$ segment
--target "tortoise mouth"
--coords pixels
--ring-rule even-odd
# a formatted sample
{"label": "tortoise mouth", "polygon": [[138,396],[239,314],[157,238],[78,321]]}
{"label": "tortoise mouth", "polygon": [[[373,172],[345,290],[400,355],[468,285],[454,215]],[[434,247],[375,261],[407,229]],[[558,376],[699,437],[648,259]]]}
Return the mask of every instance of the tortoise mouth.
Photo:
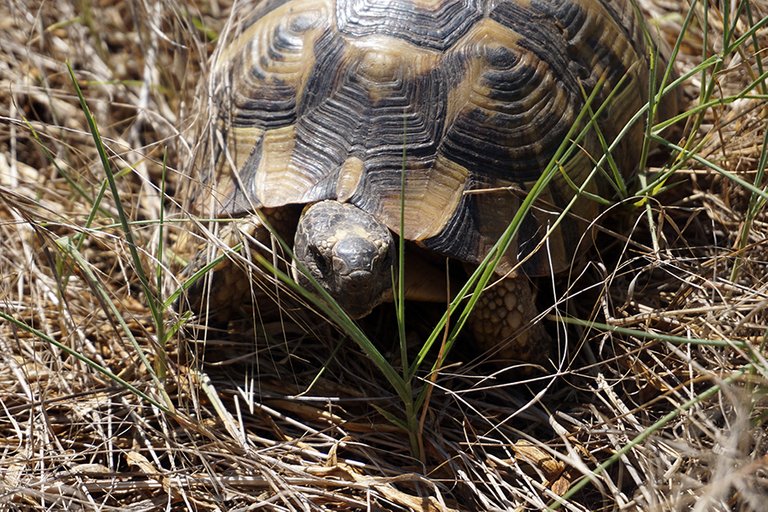
{"label": "tortoise mouth", "polygon": [[355,319],[363,317],[370,313],[375,307],[384,302],[391,284],[391,266],[380,266],[375,264],[366,266],[369,268],[358,268],[350,269],[346,267],[341,269],[332,276],[332,283],[323,283],[328,291],[351,318]]}
{"label": "tortoise mouth", "polygon": [[[384,280],[371,271],[358,269],[345,274],[337,274],[330,281],[326,278],[320,278],[313,276],[318,282],[331,296],[342,309],[353,319],[358,319],[367,315],[376,307],[386,301],[389,295],[390,287],[381,286]],[[295,276],[300,283],[307,288],[312,289],[311,283],[303,275],[299,274]],[[391,283],[391,277],[386,281]]]}
{"label": "tortoise mouth", "polygon": [[341,307],[344,309],[351,318],[356,319],[361,318],[369,314],[373,309],[384,301],[385,292],[382,290],[378,290],[371,284],[375,277],[371,272],[359,270],[355,270],[345,278],[354,282],[347,282],[343,291],[339,294],[332,294]]}

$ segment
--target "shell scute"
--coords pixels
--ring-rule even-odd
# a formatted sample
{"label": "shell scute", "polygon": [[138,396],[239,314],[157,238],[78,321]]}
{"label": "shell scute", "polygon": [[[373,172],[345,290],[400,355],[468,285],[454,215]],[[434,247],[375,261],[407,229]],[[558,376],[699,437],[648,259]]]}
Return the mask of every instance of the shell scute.
{"label": "shell scute", "polygon": [[[607,141],[614,139],[648,95],[647,50],[635,12],[628,0],[532,0],[528,1],[434,0],[280,0],[271,11],[262,10],[223,51],[214,69],[214,92],[219,101],[211,144],[215,179],[213,191],[224,215],[239,215],[251,209],[334,199],[350,202],[380,219],[395,233],[400,229],[400,210],[404,200],[404,237],[442,254],[470,262],[481,261],[519,208],[520,194],[535,182],[566,136],[592,88],[604,77],[605,83],[592,107],[596,110],[610,94],[614,97],[601,118],[600,128]],[[502,269],[533,253],[559,212],[574,196],[573,184],[582,185],[602,151],[596,136],[589,136],[572,158],[560,164],[571,180],[555,179],[532,212],[528,214]],[[533,274],[565,269],[587,222],[598,213],[598,203],[581,197],[548,244],[552,253],[529,259],[525,270]],[[642,141],[643,125],[637,122],[618,145],[614,158],[626,177],[634,172]],[[585,186],[588,192],[603,193],[605,186],[595,182]],[[400,192],[404,172],[405,195]]]}
{"label": "shell scute", "polygon": [[385,35],[401,39],[413,45],[443,52],[450,47],[483,16],[484,1],[478,0],[337,0],[336,23],[340,32],[353,38],[363,38],[374,35]]}

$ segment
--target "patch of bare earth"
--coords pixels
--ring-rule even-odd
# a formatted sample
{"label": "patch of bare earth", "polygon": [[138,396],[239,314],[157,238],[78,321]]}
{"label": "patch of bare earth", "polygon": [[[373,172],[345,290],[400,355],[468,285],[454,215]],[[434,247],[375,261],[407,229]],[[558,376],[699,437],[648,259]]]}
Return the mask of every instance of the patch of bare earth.
{"label": "patch of bare earth", "polygon": [[[414,457],[402,420],[402,402],[370,360],[337,330],[300,309],[234,321],[220,328],[203,328],[201,319],[179,318],[170,305],[184,256],[173,251],[178,234],[190,229],[181,187],[199,119],[195,94],[205,79],[206,63],[230,10],[229,2],[7,1],[0,5],[0,401],[0,507],[4,510],[310,510],[365,509],[390,510],[538,510],[550,506],[570,510],[763,510],[768,491],[765,349],[768,261],[765,170],[768,109],[768,10],[761,2],[730,2],[728,15],[714,6],[696,3],[676,59],[678,74],[692,72],[682,84],[688,104],[681,137],[660,133],[685,151],[652,157],[648,183],[675,167],[661,187],[623,207],[629,228],[601,238],[579,288],[557,283],[558,314],[598,324],[561,323],[556,375],[525,381],[484,362],[471,348],[460,347],[432,381],[419,374],[413,387],[434,386],[422,417],[423,460]],[[645,0],[643,7],[673,47],[691,6],[674,0]],[[366,324],[393,365],[400,359],[392,313],[382,312]],[[70,64],[98,127],[118,196],[114,195],[66,66]],[[407,333],[417,346],[425,328],[412,320]],[[406,313],[430,323],[435,312],[413,308]],[[126,235],[118,202],[131,226]]]}

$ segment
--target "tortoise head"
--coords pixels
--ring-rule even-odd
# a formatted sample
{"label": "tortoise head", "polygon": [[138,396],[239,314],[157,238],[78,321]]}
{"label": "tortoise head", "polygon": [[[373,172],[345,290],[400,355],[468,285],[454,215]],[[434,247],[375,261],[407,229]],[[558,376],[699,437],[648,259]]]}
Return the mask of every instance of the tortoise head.
{"label": "tortoise head", "polygon": [[302,214],[298,224],[294,242],[294,261],[292,267],[294,279],[305,287],[312,289],[310,281],[300,269],[301,265],[325,289],[352,318],[364,317],[375,307],[391,297],[392,273],[395,256],[395,243],[390,230],[373,216],[353,205],[327,200],[308,206]]}

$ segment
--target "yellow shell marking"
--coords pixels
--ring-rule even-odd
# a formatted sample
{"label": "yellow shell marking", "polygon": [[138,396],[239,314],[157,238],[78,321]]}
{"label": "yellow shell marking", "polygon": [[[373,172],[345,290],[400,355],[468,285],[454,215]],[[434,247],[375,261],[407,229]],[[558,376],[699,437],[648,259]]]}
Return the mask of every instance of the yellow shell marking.
{"label": "yellow shell marking", "polygon": [[[297,105],[301,100],[305,86],[315,62],[314,45],[321,35],[327,31],[331,25],[332,4],[325,0],[308,0],[302,3],[301,11],[296,12],[294,2],[289,2],[277,8],[258,20],[239,35],[217,59],[214,65],[214,72],[219,73],[232,64],[238,55],[242,55],[247,64],[239,67],[240,72],[244,74],[240,79],[246,87],[249,82],[248,74],[252,67],[259,69],[269,80],[278,80],[282,83],[294,87]],[[273,49],[274,35],[278,32],[289,36],[294,47]],[[279,55],[278,59],[268,58],[274,54]],[[297,33],[295,26],[302,26]]]}
{"label": "yellow shell marking", "polygon": [[360,182],[363,173],[364,165],[363,161],[357,157],[349,157],[344,163],[340,169],[336,187],[336,191],[337,199],[341,202],[347,202],[355,192]]}
{"label": "yellow shell marking", "polygon": [[419,47],[398,38],[376,35],[349,41],[348,58],[352,61],[357,61],[357,78],[369,82],[368,93],[370,98],[374,101],[389,97],[392,93],[391,84],[411,80],[419,76],[428,74],[439,64],[442,54],[427,48]]}
{"label": "yellow shell marking", "polygon": [[295,201],[297,197],[301,197],[307,189],[314,185],[308,179],[306,173],[301,172],[290,162],[296,142],[296,125],[265,131],[262,146],[262,154],[257,173],[255,171],[254,194],[262,203],[266,207],[278,207]]}
{"label": "yellow shell marking", "polygon": [[519,34],[513,32],[510,28],[490,19],[482,19],[453,47],[467,56],[466,69],[463,80],[448,93],[446,120],[445,125],[450,126],[469,102],[476,102],[481,106],[487,99],[490,91],[480,85],[480,78],[487,69],[487,64],[485,58],[477,53],[473,54],[477,50],[490,45],[504,46],[508,48],[515,48],[520,38]]}
{"label": "yellow shell marking", "polygon": [[[456,210],[462,197],[470,172],[460,165],[439,155],[434,165],[428,172],[414,173],[407,177],[404,201],[404,237],[409,240],[419,241],[435,236],[441,232]],[[381,205],[381,216],[387,226],[395,232],[400,232],[400,194],[382,198]]]}

